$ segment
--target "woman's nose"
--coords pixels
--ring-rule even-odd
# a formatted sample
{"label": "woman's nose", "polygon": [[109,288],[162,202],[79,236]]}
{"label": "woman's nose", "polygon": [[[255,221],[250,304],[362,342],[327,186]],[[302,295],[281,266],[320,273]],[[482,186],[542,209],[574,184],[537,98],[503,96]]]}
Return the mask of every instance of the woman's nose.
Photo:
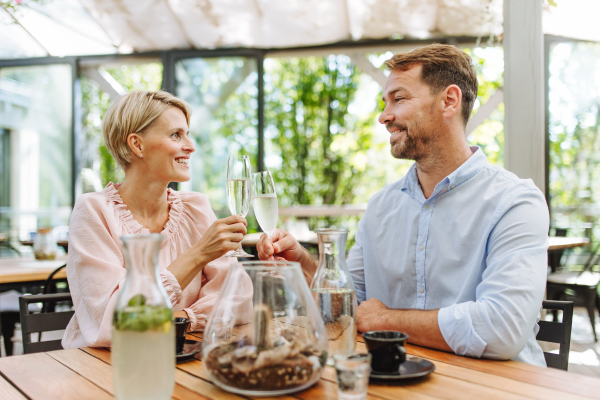
{"label": "woman's nose", "polygon": [[184,145],[183,149],[192,153],[195,151],[195,144],[193,140],[188,136],[187,135]]}

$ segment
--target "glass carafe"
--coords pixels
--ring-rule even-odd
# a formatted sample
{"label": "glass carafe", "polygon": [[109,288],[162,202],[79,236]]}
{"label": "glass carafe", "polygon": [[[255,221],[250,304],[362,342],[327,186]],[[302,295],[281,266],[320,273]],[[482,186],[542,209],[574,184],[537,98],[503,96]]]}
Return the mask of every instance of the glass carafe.
{"label": "glass carafe", "polygon": [[41,261],[48,260],[54,260],[56,256],[57,250],[57,243],[53,233],[53,228],[39,228],[36,235],[34,240],[33,249],[34,255],[36,259]]}
{"label": "glass carafe", "polygon": [[327,359],[328,343],[325,329],[299,264],[275,261],[254,261],[233,264],[210,316],[203,337],[202,361],[206,372],[215,384],[225,390],[249,396],[272,396],[288,394],[305,389],[317,382],[322,373]]}
{"label": "glass carafe", "polygon": [[144,235],[130,235],[121,237],[125,258],[127,275],[117,300],[113,318],[112,347],[111,355],[115,398],[120,400],[149,399],[170,399],[174,388],[175,368],[175,337],[172,320],[173,320],[172,306],[160,279],[158,261],[158,254],[163,238],[161,234],[148,234]]}
{"label": "glass carafe", "polygon": [[348,231],[344,229],[337,229],[330,228],[315,230],[318,236],[319,256],[319,264],[311,285],[311,289],[321,316],[324,322],[329,341],[329,358],[328,363],[332,364],[334,355],[349,356],[353,353],[355,345],[357,333],[356,317],[357,301],[356,293],[354,284],[346,264],[346,244]]}

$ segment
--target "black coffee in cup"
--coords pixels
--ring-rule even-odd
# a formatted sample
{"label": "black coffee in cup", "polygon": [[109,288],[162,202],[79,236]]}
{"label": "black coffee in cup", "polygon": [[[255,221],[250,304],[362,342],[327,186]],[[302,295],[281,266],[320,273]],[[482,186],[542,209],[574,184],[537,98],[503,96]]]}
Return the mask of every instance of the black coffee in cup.
{"label": "black coffee in cup", "polygon": [[391,374],[398,373],[400,365],[406,360],[406,351],[404,347],[404,342],[410,337],[406,333],[394,331],[372,331],[361,334],[364,340],[368,350],[372,357],[371,366],[374,373],[386,373]]}
{"label": "black coffee in cup", "polygon": [[174,323],[175,321],[176,337],[176,353],[182,353],[186,336],[191,320],[186,318],[176,317]]}

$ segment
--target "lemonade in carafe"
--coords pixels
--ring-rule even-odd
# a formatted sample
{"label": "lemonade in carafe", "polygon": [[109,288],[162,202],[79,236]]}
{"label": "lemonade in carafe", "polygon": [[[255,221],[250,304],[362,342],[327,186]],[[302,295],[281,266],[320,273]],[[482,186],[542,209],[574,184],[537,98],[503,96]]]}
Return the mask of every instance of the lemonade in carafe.
{"label": "lemonade in carafe", "polygon": [[115,397],[120,400],[154,400],[170,399],[174,388],[175,364],[175,340],[172,307],[160,280],[157,258],[162,238],[160,234],[125,236],[121,238],[127,266],[127,276],[118,298],[113,319],[112,344],[111,354]]}

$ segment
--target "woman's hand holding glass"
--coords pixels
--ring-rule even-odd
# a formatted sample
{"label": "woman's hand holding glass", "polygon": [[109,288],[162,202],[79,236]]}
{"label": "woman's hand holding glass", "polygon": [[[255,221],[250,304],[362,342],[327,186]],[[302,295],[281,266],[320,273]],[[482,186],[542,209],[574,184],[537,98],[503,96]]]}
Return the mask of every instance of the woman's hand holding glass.
{"label": "woman's hand holding glass", "polygon": [[247,222],[245,218],[239,215],[233,215],[216,221],[209,228],[196,245],[199,253],[205,258],[210,261],[214,260],[224,255],[228,252],[240,248],[242,240],[247,231],[246,230]]}

